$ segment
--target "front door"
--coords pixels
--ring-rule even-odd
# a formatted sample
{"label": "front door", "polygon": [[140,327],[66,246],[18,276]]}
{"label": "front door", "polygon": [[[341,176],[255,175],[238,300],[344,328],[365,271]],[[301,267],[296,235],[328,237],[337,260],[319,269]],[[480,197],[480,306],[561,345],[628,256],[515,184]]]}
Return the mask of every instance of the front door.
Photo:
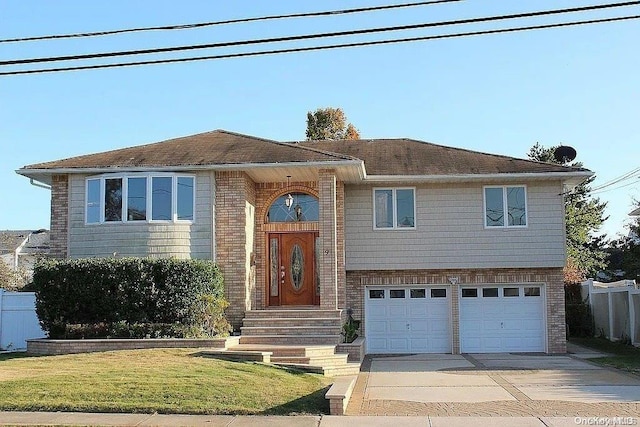
{"label": "front door", "polygon": [[311,232],[303,232],[299,233],[269,233],[269,242],[270,276],[268,281],[269,287],[269,305],[313,305],[319,302],[316,287],[317,278],[315,260],[315,244],[317,233]]}

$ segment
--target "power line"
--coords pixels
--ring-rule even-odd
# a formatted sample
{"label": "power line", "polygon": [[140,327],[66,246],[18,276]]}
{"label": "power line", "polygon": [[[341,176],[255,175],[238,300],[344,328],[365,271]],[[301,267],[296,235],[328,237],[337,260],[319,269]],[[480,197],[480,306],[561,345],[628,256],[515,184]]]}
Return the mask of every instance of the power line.
{"label": "power line", "polygon": [[623,7],[640,4],[637,0],[628,2],[559,9],[475,18],[464,19],[417,24],[344,31],[280,37],[195,45],[113,52],[40,58],[21,59],[17,60],[1,61],[0,66],[75,60],[79,60],[149,54],[218,48],[271,43],[296,41],[332,37],[348,36],[396,31],[402,31],[446,26],[515,19],[589,11],[610,8]]}
{"label": "power line", "polygon": [[333,45],[318,46],[251,52],[194,57],[133,62],[54,68],[0,72],[0,76],[32,74],[40,73],[84,70],[160,64],[235,58],[290,53],[295,53],[343,48],[360,47],[420,41],[424,41],[471,36],[506,33],[541,29],[558,28],[572,26],[640,19],[640,15],[628,16],[587,20],[533,26],[519,27],[439,35],[373,41],[337,44]]}
{"label": "power line", "polygon": [[131,28],[127,29],[112,30],[93,32],[77,33],[28,37],[8,39],[0,39],[0,43],[10,43],[58,39],[91,37],[111,35],[136,32],[166,30],[177,30],[190,29],[230,24],[255,22],[260,21],[283,19],[296,18],[330,16],[395,9],[439,4],[463,1],[464,0],[430,0],[417,2],[389,5],[366,7],[349,9],[302,13],[274,15],[207,22],[187,24]]}
{"label": "power line", "polygon": [[623,181],[633,178],[636,173],[640,172],[640,168],[636,168],[620,176],[606,182],[591,189],[594,191],[600,190]]}

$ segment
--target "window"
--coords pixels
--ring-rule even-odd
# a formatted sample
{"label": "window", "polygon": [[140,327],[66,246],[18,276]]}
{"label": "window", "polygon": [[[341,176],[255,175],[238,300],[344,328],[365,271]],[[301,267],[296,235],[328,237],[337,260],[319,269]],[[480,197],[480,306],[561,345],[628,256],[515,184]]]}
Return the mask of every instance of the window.
{"label": "window", "polygon": [[410,298],[426,298],[426,289],[411,289],[410,292]]}
{"label": "window", "polygon": [[536,296],[540,296],[541,294],[540,287],[525,287],[524,290],[524,296],[527,297]]}
{"label": "window", "polygon": [[412,188],[394,188],[392,189],[374,189],[374,229],[415,229],[415,190]]}
{"label": "window", "polygon": [[462,288],[461,292],[461,296],[464,298],[473,297],[477,297],[478,295],[478,289],[476,288]]}
{"label": "window", "polygon": [[93,177],[86,180],[86,204],[85,215],[87,224],[93,224],[107,222],[178,221],[194,221],[195,191],[195,178],[190,176],[143,174],[133,174],[129,176],[115,176]]}
{"label": "window", "polygon": [[[527,226],[526,189],[524,186],[502,186],[498,187],[484,187],[485,221],[485,227],[523,227]],[[505,212],[507,219],[506,224],[505,222]]]}
{"label": "window", "polygon": [[482,294],[483,298],[489,298],[498,297],[498,288],[483,288],[482,290]]}
{"label": "window", "polygon": [[405,298],[405,290],[390,290],[390,298],[394,299]]}
{"label": "window", "polygon": [[[271,205],[267,214],[267,222],[294,222],[319,221],[319,203],[318,198],[313,195],[299,192],[293,192],[281,196],[275,201]],[[287,200],[290,196],[288,205]]]}
{"label": "window", "polygon": [[383,290],[369,290],[369,298],[372,299],[384,299],[385,295],[385,291]]}
{"label": "window", "polygon": [[519,297],[519,288],[504,288],[503,291],[503,296],[506,297]]}
{"label": "window", "polygon": [[432,289],[431,290],[431,298],[446,298],[446,295],[447,293],[445,288],[434,288]]}

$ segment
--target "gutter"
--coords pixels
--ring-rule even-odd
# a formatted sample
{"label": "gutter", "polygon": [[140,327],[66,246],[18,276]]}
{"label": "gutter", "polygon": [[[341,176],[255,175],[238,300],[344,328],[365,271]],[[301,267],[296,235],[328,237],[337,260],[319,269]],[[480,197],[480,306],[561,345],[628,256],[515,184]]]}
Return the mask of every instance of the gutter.
{"label": "gutter", "polygon": [[373,175],[365,176],[364,180],[370,182],[436,182],[486,181],[490,179],[529,180],[572,179],[578,179],[581,181],[593,175],[592,171],[577,171],[575,172],[553,172],[531,173],[506,173],[484,174],[435,175]]}
{"label": "gutter", "polygon": [[37,181],[32,178],[30,178],[30,184],[37,187],[46,189],[51,190],[51,186]]}

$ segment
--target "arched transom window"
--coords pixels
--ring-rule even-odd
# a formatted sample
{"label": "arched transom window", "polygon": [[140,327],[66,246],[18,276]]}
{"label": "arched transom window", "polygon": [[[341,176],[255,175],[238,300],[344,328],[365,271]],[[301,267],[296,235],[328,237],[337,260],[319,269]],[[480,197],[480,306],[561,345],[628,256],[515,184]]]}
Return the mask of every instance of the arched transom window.
{"label": "arched transom window", "polygon": [[310,194],[298,192],[292,192],[281,196],[272,203],[267,214],[267,222],[271,223],[276,222],[292,222],[319,221],[319,203],[318,198]]}

